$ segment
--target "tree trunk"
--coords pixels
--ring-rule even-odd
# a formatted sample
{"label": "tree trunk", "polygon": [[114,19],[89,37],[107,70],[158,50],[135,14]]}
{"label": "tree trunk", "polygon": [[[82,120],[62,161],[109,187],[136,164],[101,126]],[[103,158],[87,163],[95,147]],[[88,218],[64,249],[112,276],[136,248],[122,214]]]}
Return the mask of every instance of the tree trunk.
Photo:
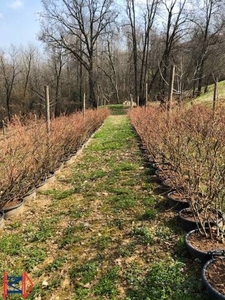
{"label": "tree trunk", "polygon": [[95,94],[95,84],[93,70],[93,61],[91,61],[90,64],[90,68],[88,72],[89,80],[89,101],[91,105],[93,108],[97,108],[97,102]]}
{"label": "tree trunk", "polygon": [[10,104],[10,95],[7,95],[6,100],[6,104],[7,112],[8,120],[11,121],[11,117]]}
{"label": "tree trunk", "polygon": [[59,93],[60,85],[60,75],[57,76],[56,85],[56,89],[55,96],[56,100],[55,109],[55,117],[58,117],[60,114],[60,103],[59,99],[60,91]]}

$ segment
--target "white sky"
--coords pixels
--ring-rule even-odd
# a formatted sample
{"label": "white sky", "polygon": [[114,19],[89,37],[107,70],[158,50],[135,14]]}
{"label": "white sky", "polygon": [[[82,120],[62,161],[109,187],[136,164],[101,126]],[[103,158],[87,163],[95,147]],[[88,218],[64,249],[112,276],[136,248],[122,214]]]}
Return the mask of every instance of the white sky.
{"label": "white sky", "polygon": [[0,0],[0,48],[7,48],[12,44],[18,46],[23,45],[25,46],[30,43],[35,44],[41,43],[37,41],[37,36],[39,29],[38,13],[42,8],[41,4],[41,0]]}

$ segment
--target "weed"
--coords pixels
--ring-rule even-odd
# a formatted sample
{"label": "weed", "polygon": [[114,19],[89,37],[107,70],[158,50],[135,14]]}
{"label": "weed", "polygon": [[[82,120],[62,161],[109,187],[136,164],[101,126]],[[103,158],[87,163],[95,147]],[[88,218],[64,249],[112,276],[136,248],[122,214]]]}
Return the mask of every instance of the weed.
{"label": "weed", "polygon": [[140,220],[147,220],[145,221],[149,220],[153,220],[156,219],[157,215],[157,211],[156,210],[152,208],[153,209],[149,209],[145,210],[145,211],[140,218]]}
{"label": "weed", "polygon": [[46,268],[46,270],[52,272],[56,271],[62,267],[67,260],[67,258],[65,257],[59,257],[55,258],[53,262],[49,264]]}
{"label": "weed", "polygon": [[120,230],[123,230],[125,226],[125,221],[121,219],[116,219],[112,221],[111,220],[110,225],[115,226]]}
{"label": "weed", "polygon": [[9,225],[8,228],[9,230],[13,230],[12,231],[21,227],[21,222],[15,221]]}
{"label": "weed", "polygon": [[117,293],[117,289],[116,284],[118,280],[118,273],[119,269],[118,267],[114,267],[110,269],[109,269],[106,274],[103,275],[103,276],[96,285],[94,289],[94,293],[97,295],[106,296],[115,296]]}
{"label": "weed", "polygon": [[86,175],[86,179],[89,179],[93,181],[93,180],[100,179],[107,175],[108,173],[105,171],[100,170],[96,170],[94,171],[93,171],[89,174]]}
{"label": "weed", "polygon": [[173,235],[173,231],[168,227],[164,226],[157,226],[154,233],[156,237],[160,239],[161,240],[167,240],[171,239],[172,235]]}
{"label": "weed", "polygon": [[135,204],[137,200],[137,199],[135,194],[132,195],[124,193],[121,193],[121,194],[110,197],[109,200],[112,206],[116,211],[120,210],[124,210],[132,208]]}
{"label": "weed", "polygon": [[186,257],[187,253],[187,249],[185,245],[185,236],[182,234],[181,234],[178,239],[176,244],[174,248],[174,252],[178,255],[179,254],[182,258],[182,256]]}
{"label": "weed", "polygon": [[89,291],[87,288],[77,287],[75,291],[76,295],[73,299],[74,300],[85,300],[85,299],[89,300],[90,298],[88,297]]}
{"label": "weed", "polygon": [[[169,299],[178,300],[190,300],[194,298],[190,294],[191,289],[193,289],[195,284],[190,282],[190,277],[188,277],[184,269],[185,265],[178,261],[174,261],[170,260],[170,261],[159,262],[154,264],[149,271],[147,271],[146,275],[141,277],[139,272],[135,270],[127,274],[126,274],[128,282],[130,282],[130,284],[133,279],[133,285],[127,290],[128,299],[133,299],[144,300],[148,299],[155,300],[171,300]],[[195,299],[201,300],[208,299],[201,295],[200,297],[196,295]]]}
{"label": "weed", "polygon": [[92,243],[98,250],[102,251],[109,247],[110,244],[112,240],[110,236],[106,235],[102,235],[104,236],[99,236],[95,237],[92,239]]}
{"label": "weed", "polygon": [[138,169],[139,165],[136,164],[131,162],[125,161],[124,161],[120,163],[115,167],[115,171],[132,171]]}
{"label": "weed", "polygon": [[132,286],[138,288],[138,287],[140,283],[143,279],[143,275],[142,270],[138,264],[136,263],[132,263],[124,272],[124,276],[126,281],[129,286]]}
{"label": "weed", "polygon": [[21,237],[17,234],[10,234],[12,235],[7,235],[2,237],[0,240],[0,246],[1,252],[7,255],[13,256],[21,254],[23,250],[23,241]]}
{"label": "weed", "polygon": [[24,253],[23,258],[23,264],[26,271],[28,272],[32,271],[34,267],[45,260],[46,256],[46,251],[43,249],[41,249],[36,247],[34,248],[28,248],[26,249],[26,253]]}
{"label": "weed", "polygon": [[77,205],[73,204],[72,205],[71,204],[66,212],[63,211],[59,212],[59,216],[70,216],[72,220],[77,220],[81,218],[84,214],[87,215],[88,215],[88,211],[82,208],[79,208]]}
{"label": "weed", "polygon": [[145,245],[149,245],[153,244],[153,238],[152,234],[147,227],[143,226],[144,227],[134,227],[131,232],[131,236],[135,237],[138,243]]}
{"label": "weed", "polygon": [[69,273],[70,274],[70,278],[74,285],[77,285],[78,282],[85,284],[92,282],[95,278],[98,272],[98,264],[96,261],[92,261],[92,260],[80,265],[82,264],[75,264],[71,269]]}
{"label": "weed", "polygon": [[80,233],[79,231],[84,228],[83,227],[77,226],[72,226],[68,228],[67,228],[64,230],[62,238],[60,238],[57,242],[59,249],[65,248],[63,249],[68,249],[75,243],[79,242],[81,239]]}
{"label": "weed", "polygon": [[32,299],[37,299],[45,296],[48,292],[48,290],[47,289],[43,289],[43,288],[41,283],[36,283],[33,288],[29,296]]}
{"label": "weed", "polygon": [[36,241],[42,242],[47,240],[48,238],[53,236],[53,228],[52,221],[47,219],[45,220],[40,222],[39,224],[39,228],[30,238],[30,242],[38,242]]}
{"label": "weed", "polygon": [[128,243],[130,244],[122,245],[122,246],[118,248],[118,256],[124,257],[128,257],[132,255],[135,249],[135,244],[133,243]]}
{"label": "weed", "polygon": [[74,189],[70,189],[68,190],[63,191],[57,190],[49,190],[41,192],[41,194],[46,195],[48,195],[52,197],[53,199],[60,200],[67,198],[72,195],[74,194]]}

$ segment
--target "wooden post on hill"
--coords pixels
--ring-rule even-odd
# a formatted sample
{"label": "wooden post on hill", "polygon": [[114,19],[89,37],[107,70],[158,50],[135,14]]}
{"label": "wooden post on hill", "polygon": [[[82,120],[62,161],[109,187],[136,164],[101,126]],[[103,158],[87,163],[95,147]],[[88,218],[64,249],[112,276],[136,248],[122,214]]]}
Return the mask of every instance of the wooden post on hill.
{"label": "wooden post on hill", "polygon": [[137,97],[137,107],[139,107],[139,94]]}
{"label": "wooden post on hill", "polygon": [[4,120],[2,120],[2,124],[3,134],[4,138],[6,134],[6,128]]}
{"label": "wooden post on hill", "polygon": [[216,104],[218,96],[218,78],[215,79],[214,87],[213,102],[213,110],[214,112],[216,108]]}
{"label": "wooden post on hill", "polygon": [[146,81],[145,94],[145,108],[147,108],[148,94],[148,84]]}
{"label": "wooden post on hill", "polygon": [[171,107],[173,96],[174,79],[175,75],[175,67],[173,64],[171,67],[170,77],[169,84],[168,105],[167,103],[168,116],[169,117],[171,109]]}
{"label": "wooden post on hill", "polygon": [[44,86],[45,93],[45,97],[46,113],[46,120],[47,132],[49,135],[50,131],[50,106],[49,91],[49,86],[45,85],[47,86]]}
{"label": "wooden post on hill", "polygon": [[134,95],[130,94],[130,109],[134,108],[133,107],[133,96]]}
{"label": "wooden post on hill", "polygon": [[86,96],[84,92],[83,99],[83,116],[85,119],[85,115],[86,103]]}

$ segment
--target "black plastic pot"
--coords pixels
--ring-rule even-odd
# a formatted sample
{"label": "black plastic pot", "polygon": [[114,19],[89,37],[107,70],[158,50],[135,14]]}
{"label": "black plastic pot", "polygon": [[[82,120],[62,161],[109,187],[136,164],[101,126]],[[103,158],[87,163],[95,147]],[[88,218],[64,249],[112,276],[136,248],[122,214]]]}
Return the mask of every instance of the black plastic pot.
{"label": "black plastic pot", "polygon": [[28,192],[27,192],[23,198],[24,202],[27,203],[36,199],[36,189],[34,188],[32,189]]}
{"label": "black plastic pot", "polygon": [[[180,210],[178,215],[180,219],[182,227],[186,232],[188,232],[192,230],[197,229],[199,226],[200,228],[200,222],[196,222],[193,220],[191,220],[184,218],[182,214],[185,212],[187,212],[191,213],[191,209],[190,208],[187,208]],[[210,226],[214,226],[215,224],[216,223],[210,222]],[[206,221],[204,224],[205,227],[209,227]],[[222,215],[218,212],[220,215],[220,216]],[[221,220],[222,222],[222,218],[221,216]],[[216,212],[215,213],[216,215]]]}
{"label": "black plastic pot", "polygon": [[180,210],[178,215],[181,222],[181,225],[183,229],[187,232],[191,231],[195,229],[197,229],[197,223],[194,221],[187,219],[182,216],[182,213],[187,212],[185,211],[189,212],[191,211],[190,208],[187,208]]}
{"label": "black plastic pot", "polygon": [[49,172],[49,174],[48,174],[46,179],[46,183],[51,183],[55,181],[56,177],[55,176],[55,172]]}
{"label": "black plastic pot", "polygon": [[197,258],[198,259],[204,264],[208,261],[212,259],[214,253],[223,253],[224,251],[223,249],[215,248],[214,248],[207,252],[202,251],[193,247],[190,243],[188,239],[189,239],[190,235],[192,235],[198,233],[198,228],[187,233],[185,237],[185,244],[189,252],[193,258]]}
{"label": "black plastic pot", "polygon": [[189,205],[188,201],[184,198],[178,199],[173,197],[173,194],[178,192],[174,191],[172,191],[167,194],[167,195],[169,202],[170,207],[174,209],[175,211],[179,211],[181,210],[189,207]]}
{"label": "black plastic pot", "polygon": [[13,206],[5,207],[3,207],[4,217],[6,218],[10,217],[14,215],[17,215],[23,212],[24,206],[24,201],[23,199],[19,199],[17,204]]}
{"label": "black plastic pot", "polygon": [[[203,283],[207,289],[210,297],[210,299],[215,300],[225,300],[225,295],[223,295],[214,288],[209,282],[206,276],[206,272],[208,267],[215,262],[216,259],[212,259],[207,262],[206,263],[203,268],[202,273],[202,277]],[[217,275],[220,276],[220,274]],[[225,259],[224,257],[223,259]]]}
{"label": "black plastic pot", "polygon": [[188,239],[190,235],[195,233],[198,232],[198,228],[187,233],[185,237],[185,244],[188,250],[192,257],[196,259],[196,258],[200,260],[203,264],[205,263],[212,258],[211,252],[204,252],[200,250],[195,248],[189,243]]}
{"label": "black plastic pot", "polygon": [[4,226],[4,211],[0,211],[0,228],[1,230]]}

